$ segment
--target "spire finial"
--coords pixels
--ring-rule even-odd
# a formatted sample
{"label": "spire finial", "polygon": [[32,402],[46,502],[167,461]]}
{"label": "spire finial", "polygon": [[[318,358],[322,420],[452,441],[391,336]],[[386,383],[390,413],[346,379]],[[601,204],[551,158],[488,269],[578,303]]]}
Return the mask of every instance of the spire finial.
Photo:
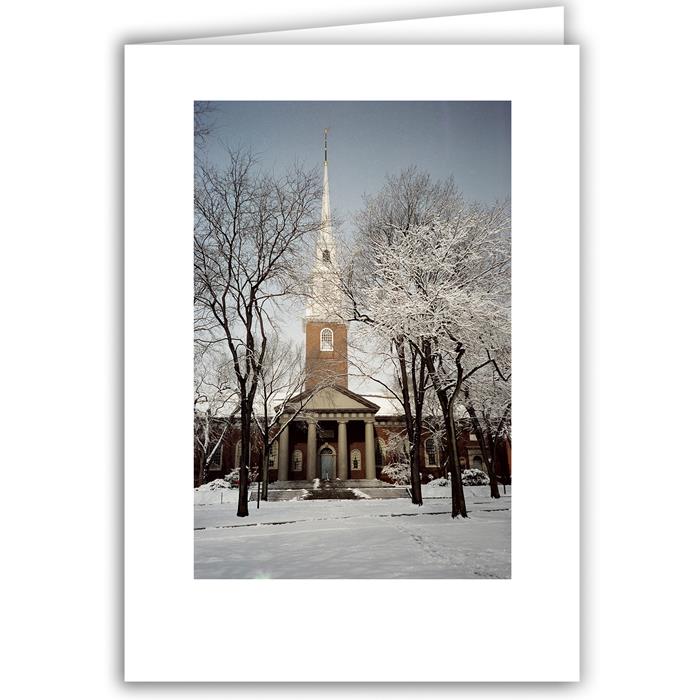
{"label": "spire finial", "polygon": [[327,140],[328,128],[324,128],[324,163],[327,163]]}

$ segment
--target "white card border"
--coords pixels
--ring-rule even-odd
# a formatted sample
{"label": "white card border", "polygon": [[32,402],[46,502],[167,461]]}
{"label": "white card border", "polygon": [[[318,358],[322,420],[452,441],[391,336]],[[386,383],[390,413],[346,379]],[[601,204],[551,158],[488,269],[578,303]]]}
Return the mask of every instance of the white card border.
{"label": "white card border", "polygon": [[[578,48],[570,46],[393,46],[128,46],[125,53],[125,378],[125,675],[127,680],[179,681],[569,681],[578,679],[579,655],[579,427],[578,74]],[[506,581],[333,581],[335,597],[352,593],[348,616],[323,620],[307,614],[329,581],[195,581],[192,576],[191,398],[191,106],[193,100],[512,100],[513,266],[514,418],[513,579]],[[423,628],[411,622],[410,607],[416,596],[434,611]],[[438,602],[456,598],[463,604],[458,614],[445,608],[443,619],[434,614]],[[269,602],[237,609],[234,601],[240,593]],[[159,501],[144,485],[158,483]],[[291,78],[309,73],[306,85]],[[317,663],[320,648],[332,651]],[[377,590],[391,590],[390,602]],[[285,614],[285,599],[294,601]]]}

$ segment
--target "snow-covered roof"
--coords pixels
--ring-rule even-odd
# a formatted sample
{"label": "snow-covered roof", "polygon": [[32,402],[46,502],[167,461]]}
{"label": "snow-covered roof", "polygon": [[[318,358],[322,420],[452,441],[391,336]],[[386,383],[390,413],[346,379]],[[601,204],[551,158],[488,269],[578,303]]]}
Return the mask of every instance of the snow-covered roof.
{"label": "snow-covered roof", "polygon": [[392,396],[373,395],[369,394],[363,394],[364,397],[380,407],[376,414],[377,416],[398,416],[403,414],[403,408],[401,402]]}

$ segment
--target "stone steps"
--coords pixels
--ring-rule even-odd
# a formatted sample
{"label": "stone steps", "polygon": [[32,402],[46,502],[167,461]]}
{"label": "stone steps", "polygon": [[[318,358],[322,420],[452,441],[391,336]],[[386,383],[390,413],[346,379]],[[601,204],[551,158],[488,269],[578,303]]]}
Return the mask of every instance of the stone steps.
{"label": "stone steps", "polygon": [[377,479],[369,479],[341,480],[337,479],[332,481],[324,482],[317,480],[310,481],[308,480],[276,481],[269,484],[269,490],[290,489],[312,489],[316,487],[316,481],[318,481],[318,487],[321,488],[324,484],[336,488],[361,488],[374,487],[393,488],[392,486]]}
{"label": "stone steps", "polygon": [[327,488],[313,489],[308,491],[303,498],[305,500],[331,500],[335,499],[340,500],[355,500],[359,498],[359,496],[355,494],[353,490],[349,489],[333,487],[329,487]]}
{"label": "stone steps", "polygon": [[[408,498],[408,493],[405,487],[394,487],[378,480],[353,480],[343,481],[338,480],[331,482],[275,482],[270,485],[268,491],[268,501],[273,502],[297,500],[347,500],[401,498]],[[254,501],[258,498],[256,489],[251,489],[249,500]]]}
{"label": "stone steps", "polygon": [[[308,492],[306,489],[297,489],[275,490],[270,489],[268,492],[268,501],[273,502],[299,500],[304,500]],[[252,498],[249,500],[256,500],[256,498]]]}

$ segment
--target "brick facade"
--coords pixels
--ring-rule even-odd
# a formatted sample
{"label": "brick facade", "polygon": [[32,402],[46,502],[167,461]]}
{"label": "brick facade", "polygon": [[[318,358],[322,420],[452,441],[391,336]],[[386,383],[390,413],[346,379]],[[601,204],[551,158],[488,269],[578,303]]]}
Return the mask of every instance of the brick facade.
{"label": "brick facade", "polygon": [[[305,388],[308,392],[320,384],[330,382],[346,389],[348,388],[347,334],[347,326],[343,323],[316,321],[307,321],[305,325],[306,345],[306,367],[309,374]],[[321,346],[321,335],[325,328],[332,332],[333,350],[323,350]]]}
{"label": "brick facade", "polygon": [[[290,427],[288,480],[293,481],[305,481],[308,461],[307,446],[307,431],[304,422],[295,422]],[[347,442],[348,478],[353,479],[366,479],[365,462],[364,422],[360,420],[349,420],[347,427]],[[239,450],[240,431],[235,427],[229,430],[219,454],[210,469],[207,480],[222,478],[237,466],[236,461]],[[375,454],[377,478],[382,479],[381,470],[387,461],[383,448],[387,445],[393,435],[405,433],[401,419],[377,417],[375,421]],[[461,467],[486,468],[478,445],[466,429],[460,432],[457,443]],[[430,433],[426,431],[423,435],[420,457],[422,481],[427,482],[429,477],[437,478],[446,475],[445,454],[443,446],[437,445],[435,465],[428,465],[426,446]],[[321,421],[318,429],[317,452],[325,442],[338,454],[338,440],[337,425],[330,421]],[[505,445],[497,456],[496,471],[502,481],[510,484],[510,445]],[[252,467],[260,472],[262,465],[262,447],[260,439],[256,437],[253,442],[251,453]],[[359,450],[361,469],[352,470],[352,450]],[[302,461],[301,470],[294,471],[293,458],[296,449],[301,453]],[[195,460],[194,482],[197,487],[200,483],[197,460]],[[277,481],[278,470],[272,466],[269,473],[270,481]],[[336,475],[339,466],[336,462]],[[313,458],[318,459],[318,453]]]}

